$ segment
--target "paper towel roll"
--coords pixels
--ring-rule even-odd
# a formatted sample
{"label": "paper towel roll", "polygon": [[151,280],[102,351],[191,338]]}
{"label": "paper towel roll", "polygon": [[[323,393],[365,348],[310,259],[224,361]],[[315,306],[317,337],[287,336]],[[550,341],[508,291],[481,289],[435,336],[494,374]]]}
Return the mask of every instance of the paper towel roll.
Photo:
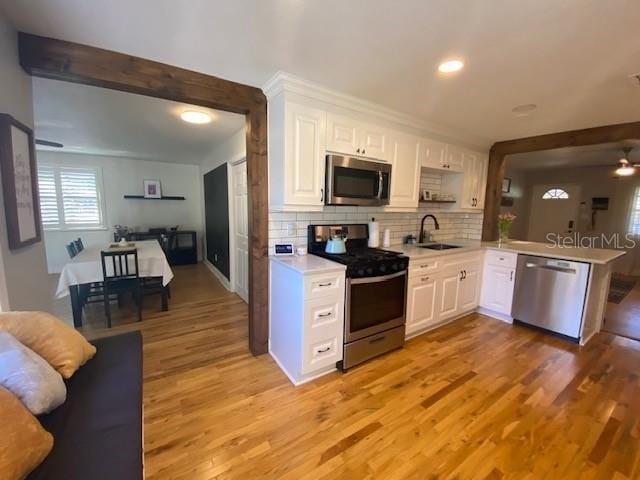
{"label": "paper towel roll", "polygon": [[387,228],[384,230],[383,239],[383,247],[386,248],[390,247],[390,235],[391,233],[389,228]]}
{"label": "paper towel roll", "polygon": [[379,239],[380,231],[379,222],[375,221],[375,218],[372,218],[370,222],[368,222],[368,246],[372,248],[377,248],[379,245]]}

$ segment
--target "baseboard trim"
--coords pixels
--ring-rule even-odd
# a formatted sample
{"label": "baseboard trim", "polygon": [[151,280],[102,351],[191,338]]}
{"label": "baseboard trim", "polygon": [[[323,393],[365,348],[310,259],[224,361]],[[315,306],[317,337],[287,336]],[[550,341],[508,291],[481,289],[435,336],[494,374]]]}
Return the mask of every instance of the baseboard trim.
{"label": "baseboard trim", "polygon": [[511,316],[507,315],[482,307],[478,307],[477,312],[486,316],[511,324],[513,324],[513,319]]}
{"label": "baseboard trim", "polygon": [[203,263],[228,291],[233,292],[230,281],[212,264],[208,260],[204,260]]}
{"label": "baseboard trim", "polygon": [[279,367],[287,377],[290,381],[296,387],[314,380],[325,375],[337,370],[336,366],[332,367],[326,367],[326,368],[308,375],[303,375],[300,379],[296,380],[294,376],[287,370],[274,353],[273,353],[269,347],[269,353]]}

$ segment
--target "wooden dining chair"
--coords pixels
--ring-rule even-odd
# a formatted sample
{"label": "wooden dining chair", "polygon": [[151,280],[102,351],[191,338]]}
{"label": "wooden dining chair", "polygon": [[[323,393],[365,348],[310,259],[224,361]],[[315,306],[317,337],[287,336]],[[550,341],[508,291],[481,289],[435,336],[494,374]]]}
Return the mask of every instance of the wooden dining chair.
{"label": "wooden dining chair", "polygon": [[142,292],[142,287],[139,275],[138,250],[136,249],[120,251],[101,251],[101,257],[103,280],[104,304],[108,327],[111,327],[110,295],[119,294],[129,291],[133,293],[138,310],[138,321],[142,320],[143,297]]}
{"label": "wooden dining chair", "polygon": [[67,245],[66,246],[66,250],[68,254],[70,259],[74,258],[77,254],[78,252],[73,242],[72,242]]}

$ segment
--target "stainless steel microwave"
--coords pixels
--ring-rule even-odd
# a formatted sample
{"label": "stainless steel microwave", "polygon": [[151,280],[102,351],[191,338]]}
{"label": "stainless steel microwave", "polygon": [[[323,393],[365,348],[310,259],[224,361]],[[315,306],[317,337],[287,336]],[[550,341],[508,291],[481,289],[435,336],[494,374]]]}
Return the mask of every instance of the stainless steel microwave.
{"label": "stainless steel microwave", "polygon": [[391,164],[338,155],[326,155],[325,204],[334,205],[380,206],[389,204],[391,172]]}

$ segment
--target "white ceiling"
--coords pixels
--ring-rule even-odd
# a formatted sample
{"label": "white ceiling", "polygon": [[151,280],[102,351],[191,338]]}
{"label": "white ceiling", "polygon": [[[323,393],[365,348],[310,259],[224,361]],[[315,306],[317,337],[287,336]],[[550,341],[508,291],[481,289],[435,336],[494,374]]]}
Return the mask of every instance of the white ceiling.
{"label": "white ceiling", "polygon": [[627,147],[633,147],[628,159],[633,163],[640,163],[640,141],[625,141],[623,142],[611,143],[579,147],[572,147],[510,155],[506,157],[508,170],[532,170],[582,167],[605,166],[613,167],[624,154],[622,148]]}
{"label": "white ceiling", "polygon": [[[128,157],[176,163],[199,164],[209,155],[212,149],[244,126],[245,116],[192,106],[185,104],[95,87],[33,77],[35,138],[63,143],[64,148],[38,148],[56,151]],[[178,117],[184,110],[195,110],[210,112],[213,118],[211,123],[203,125],[188,124]]]}
{"label": "white ceiling", "polygon": [[[483,143],[580,128],[640,120],[640,87],[634,87],[628,76],[640,71],[640,45],[637,30],[640,19],[640,1],[636,0],[399,0],[193,0],[185,3],[172,0],[112,0],[105,2],[78,0],[0,0],[0,4],[19,30],[124,52],[261,87],[279,69],[337,90],[369,100],[464,134],[460,138]],[[464,58],[467,67],[459,74],[445,78],[435,72],[438,62],[453,55]],[[529,117],[516,118],[511,111],[515,105],[534,103],[540,107]]]}

